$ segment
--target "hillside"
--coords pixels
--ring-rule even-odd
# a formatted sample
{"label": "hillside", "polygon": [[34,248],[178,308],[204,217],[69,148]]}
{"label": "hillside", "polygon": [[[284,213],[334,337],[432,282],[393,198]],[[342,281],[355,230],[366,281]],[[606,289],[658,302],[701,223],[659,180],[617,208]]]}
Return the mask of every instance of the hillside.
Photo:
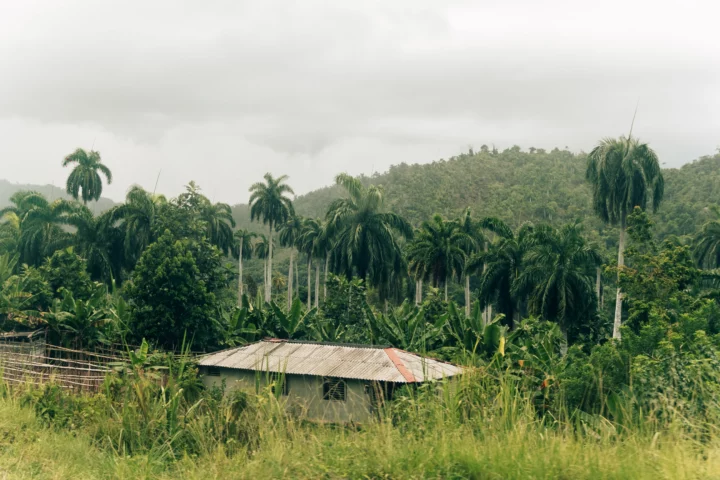
{"label": "hillside", "polygon": [[[404,216],[415,225],[436,213],[455,218],[469,205],[476,216],[497,216],[515,226],[528,221],[558,224],[579,219],[584,220],[591,232],[602,232],[603,227],[595,218],[590,207],[590,190],[584,179],[586,158],[584,154],[576,154],[556,149],[550,152],[535,150],[531,153],[515,147],[494,154],[490,151],[472,152],[422,165],[401,164],[390,168],[388,172],[364,178],[365,183],[384,185],[387,208]],[[654,218],[660,236],[692,234],[707,218],[706,211],[707,205],[720,203],[720,154],[700,158],[678,169],[664,169],[666,186],[664,203]],[[296,199],[295,206],[298,213],[305,216],[322,217],[331,201],[343,194],[339,188],[332,186],[311,192]],[[250,224],[247,205],[236,205],[233,210],[238,224],[258,231],[261,226]]]}
{"label": "hillside", "polygon": [[[0,179],[0,209],[10,205],[10,198],[16,191],[27,190],[37,191],[49,199],[63,198],[68,199],[72,198],[66,192],[64,188],[51,185],[37,185],[12,183],[6,180]],[[110,209],[115,203],[111,200],[106,198],[102,198],[97,202],[91,202],[87,205],[90,209],[98,213]]]}

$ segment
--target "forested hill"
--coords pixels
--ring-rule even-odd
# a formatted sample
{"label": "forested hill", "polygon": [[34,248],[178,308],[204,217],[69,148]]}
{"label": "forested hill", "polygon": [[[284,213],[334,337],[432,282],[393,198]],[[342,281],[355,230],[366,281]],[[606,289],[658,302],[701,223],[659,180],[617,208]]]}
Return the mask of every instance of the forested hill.
{"label": "forested hill", "polygon": [[[586,156],[556,149],[549,152],[532,149],[531,153],[514,147],[501,152],[483,151],[465,153],[449,159],[420,165],[401,164],[390,168],[388,172],[363,178],[364,182],[383,185],[386,196],[386,206],[391,210],[404,216],[415,225],[437,213],[452,218],[459,216],[467,206],[471,207],[475,216],[496,216],[515,226],[527,221],[557,224],[582,219],[593,232],[602,227],[591,211],[590,190],[584,179]],[[660,236],[691,234],[707,219],[707,206],[720,203],[720,154],[704,157],[677,169],[665,169],[665,199],[658,214],[654,216]],[[341,189],[333,186],[317,190],[297,198],[295,204],[298,213],[305,216],[322,217],[331,201],[342,195]],[[234,208],[236,218],[242,226],[250,227],[247,206],[239,205]]]}
{"label": "forested hill", "polygon": [[[58,198],[71,199],[63,187],[59,187],[51,185],[41,185],[19,184],[0,179],[0,208],[3,208],[11,204],[10,199],[14,193],[18,191],[29,190],[39,192],[49,200],[53,200]],[[112,200],[105,198],[100,198],[99,202],[89,202],[88,206],[94,213],[100,213],[113,207],[115,204]]]}

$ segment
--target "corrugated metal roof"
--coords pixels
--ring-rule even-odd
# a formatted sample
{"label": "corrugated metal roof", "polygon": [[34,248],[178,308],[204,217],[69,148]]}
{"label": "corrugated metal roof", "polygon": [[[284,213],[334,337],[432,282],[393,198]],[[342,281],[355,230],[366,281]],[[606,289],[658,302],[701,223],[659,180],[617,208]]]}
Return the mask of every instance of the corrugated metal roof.
{"label": "corrugated metal roof", "polygon": [[199,365],[258,371],[280,372],[291,374],[322,376],[403,383],[419,382],[453,376],[462,373],[462,368],[454,365],[414,354],[390,347],[382,348],[367,346],[308,343],[271,339],[207,355],[200,361]]}

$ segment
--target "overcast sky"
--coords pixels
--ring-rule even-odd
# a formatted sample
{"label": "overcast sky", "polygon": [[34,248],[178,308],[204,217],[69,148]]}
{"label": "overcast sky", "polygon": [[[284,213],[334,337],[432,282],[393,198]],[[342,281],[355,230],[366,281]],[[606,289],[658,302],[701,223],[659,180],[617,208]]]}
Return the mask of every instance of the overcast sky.
{"label": "overcast sky", "polygon": [[401,162],[425,163],[484,145],[589,150],[600,137],[626,134],[638,99],[639,107],[634,133],[652,145],[666,166],[678,166],[720,147],[720,8],[716,1],[542,0],[425,1],[421,0],[186,1],[182,0],[102,1],[0,0],[0,177],[16,182],[63,185],[69,172],[60,166],[62,158],[77,147],[97,149],[115,177],[103,194],[119,201],[133,182],[151,190],[161,169],[158,191],[174,196],[192,179],[214,200],[234,203],[247,202],[247,188],[266,172],[287,174],[298,195],[330,183],[337,172],[370,174]]}

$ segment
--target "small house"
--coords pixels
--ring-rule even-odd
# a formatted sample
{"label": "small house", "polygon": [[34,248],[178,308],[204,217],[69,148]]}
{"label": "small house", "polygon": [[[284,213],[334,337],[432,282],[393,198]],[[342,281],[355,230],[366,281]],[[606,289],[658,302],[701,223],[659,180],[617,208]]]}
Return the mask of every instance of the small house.
{"label": "small house", "polygon": [[224,385],[228,389],[250,389],[272,385],[273,391],[279,390],[276,394],[286,397],[288,407],[302,411],[307,417],[315,420],[333,422],[364,422],[370,420],[382,398],[391,398],[395,388],[404,384],[415,384],[455,376],[462,372],[461,367],[394,348],[362,345],[336,344],[274,339],[269,339],[255,343],[206,355],[199,361],[199,369],[204,385],[209,388]]}

